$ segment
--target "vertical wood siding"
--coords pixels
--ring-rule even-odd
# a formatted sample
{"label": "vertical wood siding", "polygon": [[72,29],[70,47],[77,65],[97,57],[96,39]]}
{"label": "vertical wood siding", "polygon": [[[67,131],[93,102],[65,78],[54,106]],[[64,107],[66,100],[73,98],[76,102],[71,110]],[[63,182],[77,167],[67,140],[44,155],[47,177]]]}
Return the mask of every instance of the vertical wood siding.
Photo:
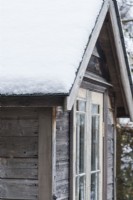
{"label": "vertical wood siding", "polygon": [[68,200],[69,196],[69,113],[67,112],[63,112],[62,108],[60,107],[57,108],[56,128],[56,195],[58,200]]}
{"label": "vertical wood siding", "polygon": [[14,200],[34,200],[38,199],[38,121],[37,114],[36,110],[32,109],[2,109],[0,112],[0,199],[5,200],[9,200],[7,199]]}
{"label": "vertical wood siding", "polygon": [[114,133],[115,132],[114,127],[113,112],[109,101],[108,104],[108,117],[107,124],[108,122],[107,127],[108,127],[107,134],[107,200],[113,200],[114,198],[114,172],[115,174],[114,167],[114,161],[115,151],[114,153],[115,148]]}

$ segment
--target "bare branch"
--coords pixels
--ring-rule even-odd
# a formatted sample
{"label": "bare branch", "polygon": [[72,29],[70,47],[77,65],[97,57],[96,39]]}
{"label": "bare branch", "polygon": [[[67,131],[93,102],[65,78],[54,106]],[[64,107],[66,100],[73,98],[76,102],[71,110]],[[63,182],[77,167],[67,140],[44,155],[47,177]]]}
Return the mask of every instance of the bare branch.
{"label": "bare branch", "polygon": [[133,18],[131,19],[122,19],[122,22],[125,23],[133,22]]}

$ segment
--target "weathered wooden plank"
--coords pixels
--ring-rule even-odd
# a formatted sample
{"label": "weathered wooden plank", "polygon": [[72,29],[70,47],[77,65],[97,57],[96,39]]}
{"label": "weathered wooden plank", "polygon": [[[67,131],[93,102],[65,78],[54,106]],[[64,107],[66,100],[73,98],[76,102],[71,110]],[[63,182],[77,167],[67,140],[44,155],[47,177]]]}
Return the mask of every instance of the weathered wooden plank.
{"label": "weathered wooden plank", "polygon": [[38,110],[39,111],[37,108],[27,108],[23,107],[17,108],[12,108],[8,107],[10,108],[1,107],[0,110],[0,119],[6,118],[7,119],[13,119],[24,118],[28,118],[26,119],[30,118],[34,119],[32,118],[37,118],[39,114]]}
{"label": "weathered wooden plank", "polygon": [[108,139],[113,139],[114,135],[114,125],[110,124],[108,124]]}
{"label": "weathered wooden plank", "polygon": [[14,159],[4,158],[0,158],[0,178],[5,178],[12,179],[10,178],[16,179],[14,178],[25,179],[37,179],[38,177],[38,160],[36,159],[18,159],[20,158]]}
{"label": "weathered wooden plank", "polygon": [[69,141],[69,137],[68,130],[63,130],[65,131],[59,130],[61,131],[58,131],[56,135],[57,137],[57,141],[61,141],[61,140],[65,142],[68,142]]}
{"label": "weathered wooden plank", "polygon": [[38,181],[28,180],[13,180],[7,179],[6,181],[6,179],[4,180],[0,179],[0,198],[11,199],[15,200],[18,199],[29,199],[34,200],[38,199]]}
{"label": "weathered wooden plank", "polygon": [[56,195],[58,200],[68,199],[69,197],[68,181],[69,177],[69,161],[68,163],[69,157],[69,113],[67,112],[63,112],[62,108],[60,107],[59,106],[57,110],[56,125],[56,184],[57,182],[56,191]]}
{"label": "weathered wooden plank", "polygon": [[7,137],[0,137],[0,157],[11,157],[9,158],[18,157],[37,157],[38,153],[38,137]]}
{"label": "weathered wooden plank", "polygon": [[113,171],[114,173],[113,168],[109,167],[111,168],[108,168],[107,176],[108,176],[107,180],[107,184],[113,184],[113,180],[114,182],[113,178],[113,174],[114,176]]}
{"label": "weathered wooden plank", "polygon": [[65,160],[64,161],[69,159],[69,143],[65,143],[63,144],[64,143],[60,144],[58,143],[56,147],[56,153],[57,161],[61,160]]}
{"label": "weathered wooden plank", "polygon": [[59,95],[60,96],[56,95],[57,96],[53,95],[48,95],[42,96],[38,95],[34,96],[30,96],[26,95],[28,96],[0,96],[0,107],[19,107],[23,106],[28,107],[47,107],[58,106],[62,106],[64,103],[64,98],[66,95],[63,96]]}
{"label": "weathered wooden plank", "polygon": [[[0,200],[14,200],[14,199],[11,199],[7,198],[9,199],[5,198],[0,198]],[[28,200],[30,199],[17,199],[19,198],[15,199],[15,200]]]}
{"label": "weathered wooden plank", "polygon": [[52,110],[51,108],[47,108],[44,112],[40,113],[39,120],[39,200],[44,200],[44,199],[48,200],[52,199],[52,160],[52,121]]}
{"label": "weathered wooden plank", "polygon": [[111,154],[115,154],[114,153],[113,140],[109,140],[107,141],[108,149],[108,156],[111,156]]}
{"label": "weathered wooden plank", "polygon": [[56,108],[55,106],[52,110],[52,196],[54,197],[56,194]]}
{"label": "weathered wooden plank", "polygon": [[64,135],[64,138],[59,137],[61,138],[58,137],[56,140],[56,142],[57,146],[61,146],[66,145],[64,146],[69,146],[69,140],[68,136],[65,137]]}
{"label": "weathered wooden plank", "polygon": [[[7,198],[9,199],[6,198],[0,198],[0,200],[14,200],[14,199],[14,198],[12,199]],[[16,200],[30,200],[28,199],[22,199],[16,198],[18,199],[15,199]]]}
{"label": "weathered wooden plank", "polygon": [[64,180],[68,180],[69,176],[69,163],[65,161],[66,162],[57,162],[56,167],[56,181]]}
{"label": "weathered wooden plank", "polygon": [[108,163],[107,164],[108,168],[113,167],[114,163],[114,158],[112,154],[110,155],[112,156],[108,156],[107,159]]}
{"label": "weathered wooden plank", "polygon": [[64,131],[68,131],[69,125],[68,127],[69,122],[67,118],[65,117],[63,118],[64,120],[57,121],[57,125],[56,126],[57,132],[63,131],[62,132],[62,134],[65,134]]}
{"label": "weathered wooden plank", "polygon": [[68,181],[64,180],[65,181],[58,181],[56,187],[57,191],[56,196],[57,194],[57,199],[60,198],[67,198],[65,197],[69,196],[69,185]]}
{"label": "weathered wooden plank", "polygon": [[83,80],[81,84],[81,87],[87,89],[97,92],[105,92],[106,88],[105,86],[96,85],[96,84],[89,82],[88,82],[85,80]]}
{"label": "weathered wooden plank", "polygon": [[5,108],[1,108],[0,111],[0,199],[4,200],[37,200],[38,198],[38,159],[38,131],[39,127],[38,122],[39,110],[32,108],[24,109],[26,108]]}
{"label": "weathered wooden plank", "polygon": [[35,119],[24,119],[19,118],[15,119],[0,119],[0,136],[36,136],[38,133],[38,121]]}
{"label": "weathered wooden plank", "polygon": [[108,193],[107,191],[107,200],[112,200],[113,198],[113,185],[112,184],[108,184],[107,189]]}
{"label": "weathered wooden plank", "polygon": [[69,200],[69,197],[68,196],[66,197],[57,198],[57,200]]}
{"label": "weathered wooden plank", "polygon": [[9,168],[11,167],[16,168],[14,167],[18,168],[23,169],[25,168],[29,168],[30,166],[31,170],[33,168],[37,168],[38,160],[37,158],[10,158],[12,159],[8,158],[0,158],[0,167],[2,168],[4,167]]}

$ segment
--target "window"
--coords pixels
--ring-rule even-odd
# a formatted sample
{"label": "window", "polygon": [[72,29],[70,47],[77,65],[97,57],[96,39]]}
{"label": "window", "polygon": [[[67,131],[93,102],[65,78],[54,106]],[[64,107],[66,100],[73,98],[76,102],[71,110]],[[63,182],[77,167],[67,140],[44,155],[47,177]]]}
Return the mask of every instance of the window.
{"label": "window", "polygon": [[102,150],[103,152],[102,145],[103,135],[102,131],[103,117],[103,94],[89,91],[84,89],[80,89],[78,97],[75,103],[74,112],[74,123],[73,146],[73,198],[71,199],[78,200],[102,200]]}

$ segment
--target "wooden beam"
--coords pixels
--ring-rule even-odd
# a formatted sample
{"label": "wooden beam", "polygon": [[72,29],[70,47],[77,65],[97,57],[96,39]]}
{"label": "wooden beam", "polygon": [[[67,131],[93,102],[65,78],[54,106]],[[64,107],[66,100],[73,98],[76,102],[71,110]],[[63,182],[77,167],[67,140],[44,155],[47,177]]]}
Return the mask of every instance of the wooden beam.
{"label": "wooden beam", "polygon": [[124,24],[125,23],[133,22],[133,18],[129,19],[122,19],[122,23]]}
{"label": "wooden beam", "polygon": [[63,106],[64,104],[64,96],[54,96],[50,95],[52,96],[47,95],[49,96],[0,96],[0,107],[46,107]]}
{"label": "wooden beam", "polygon": [[42,109],[39,114],[39,148],[38,153],[39,151],[39,163],[38,170],[39,192],[39,200],[45,200],[43,199],[51,200],[52,198],[52,109],[50,108],[44,108],[46,109]]}
{"label": "wooden beam", "polygon": [[56,108],[55,106],[52,110],[52,189],[53,199],[56,198]]}

